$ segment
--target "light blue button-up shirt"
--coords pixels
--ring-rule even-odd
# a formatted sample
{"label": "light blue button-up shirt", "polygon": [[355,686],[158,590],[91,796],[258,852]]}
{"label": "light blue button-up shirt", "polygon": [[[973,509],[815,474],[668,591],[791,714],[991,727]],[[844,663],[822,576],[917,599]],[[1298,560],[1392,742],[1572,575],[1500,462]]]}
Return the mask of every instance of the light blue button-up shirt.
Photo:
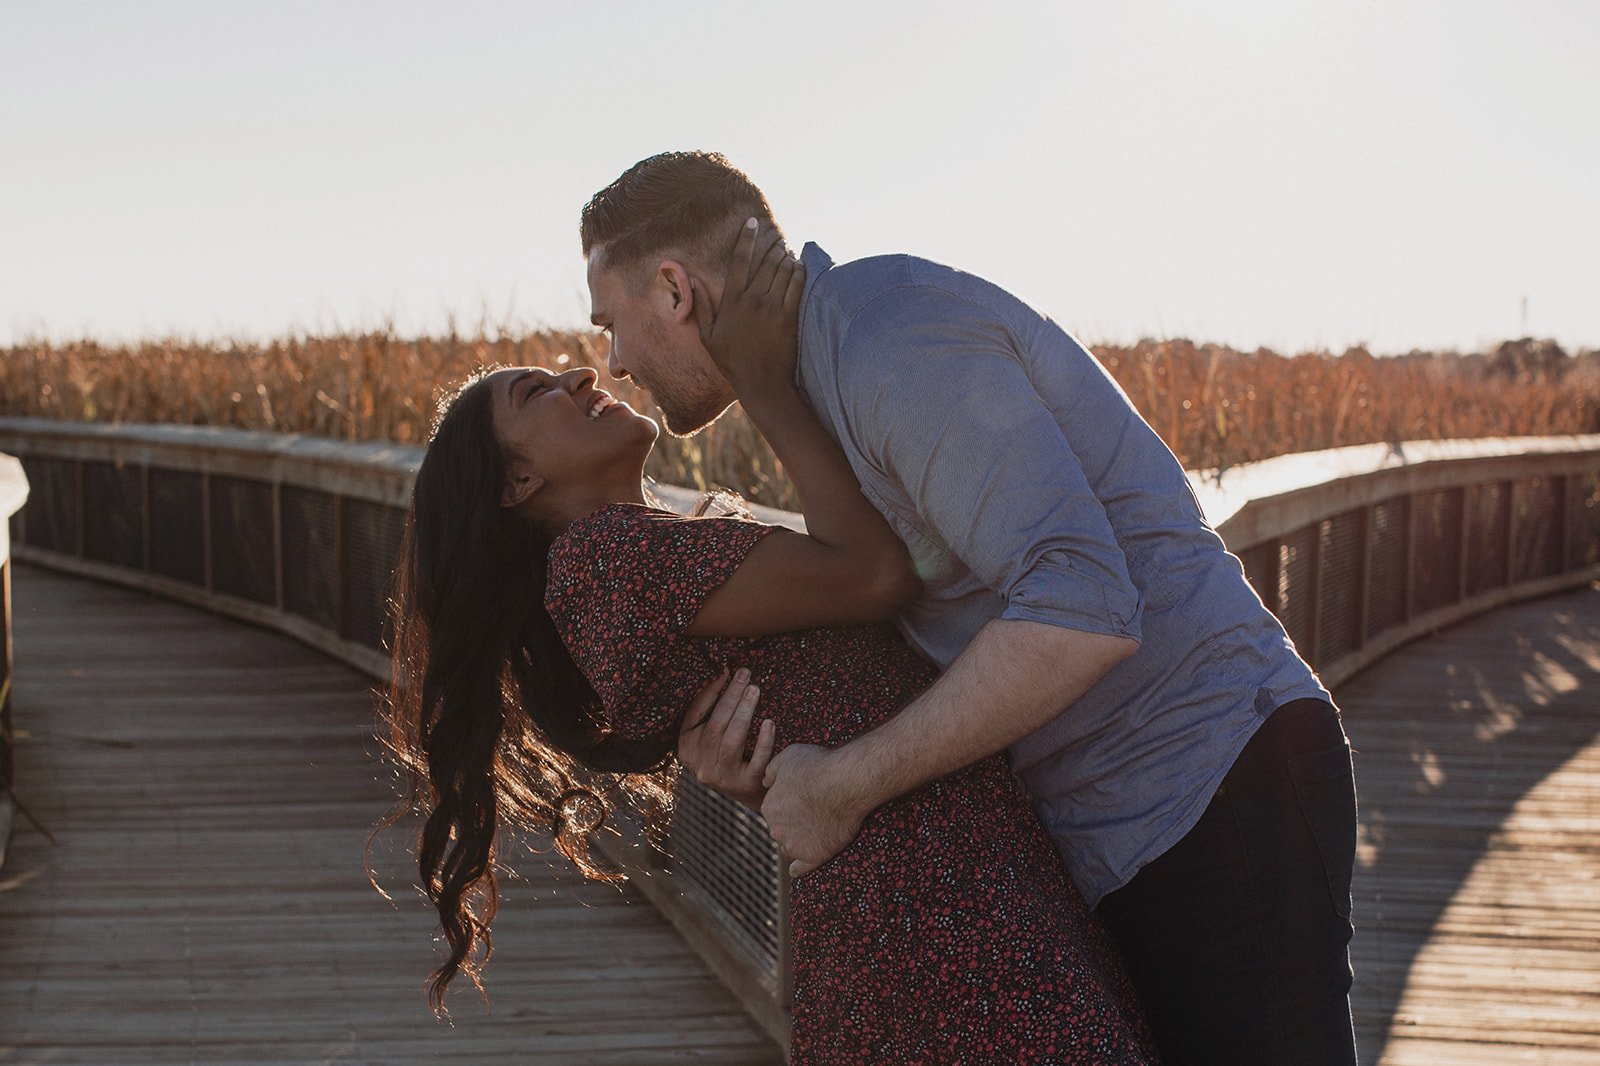
{"label": "light blue button-up shirt", "polygon": [[1137,639],[1141,646],[1052,722],[1012,747],[1011,760],[1091,908],[1192,828],[1246,741],[1274,708],[1299,697],[1330,698],[1203,516],[1180,465],[1098,361],[1058,325],[990,282],[911,256],[883,256],[837,265],[819,248],[808,243],[798,373],[813,408],[843,446],[866,494],[907,543],[925,586],[925,596],[898,620],[909,641],[947,667],[986,622],[1021,619]]}

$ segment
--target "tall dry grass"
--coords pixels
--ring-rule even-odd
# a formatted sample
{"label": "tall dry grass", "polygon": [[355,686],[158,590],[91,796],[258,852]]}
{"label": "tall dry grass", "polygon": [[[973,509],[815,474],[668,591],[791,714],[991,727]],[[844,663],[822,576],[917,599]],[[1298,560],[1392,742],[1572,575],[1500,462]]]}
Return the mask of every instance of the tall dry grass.
{"label": "tall dry grass", "polygon": [[[1097,348],[1098,356],[1187,468],[1225,467],[1289,452],[1385,441],[1600,431],[1600,352],[1571,358],[1548,342],[1516,341],[1480,355],[1422,353],[1378,359],[1358,348],[1339,355],[1308,353],[1288,358],[1263,349],[1250,353],[1178,339]],[[132,345],[26,343],[0,352],[0,413],[74,420],[207,424],[413,444],[426,440],[438,396],[450,385],[484,365],[594,366],[604,375],[605,340],[591,333],[479,333],[407,340],[387,330],[358,334],[291,337],[262,344],[170,340]],[[691,440],[663,437],[649,466],[650,476],[667,483],[733,487],[757,502],[794,507],[795,497],[775,458],[738,408]],[[647,414],[656,414],[648,395],[627,382],[607,382],[606,387]]]}

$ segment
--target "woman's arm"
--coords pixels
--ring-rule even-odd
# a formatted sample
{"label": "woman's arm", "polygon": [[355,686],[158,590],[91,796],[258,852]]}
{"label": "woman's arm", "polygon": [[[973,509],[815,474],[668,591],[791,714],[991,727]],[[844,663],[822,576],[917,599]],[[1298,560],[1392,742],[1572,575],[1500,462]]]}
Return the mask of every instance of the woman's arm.
{"label": "woman's arm", "polygon": [[800,497],[809,533],[774,532],[754,547],[730,579],[710,595],[687,631],[695,636],[749,636],[819,626],[883,620],[912,602],[922,590],[905,547],[864,494],[842,450],[810,410],[794,381],[799,307],[804,288],[804,268],[785,250],[774,229],[762,235],[752,218],[739,235],[719,305],[714,308],[704,286],[693,282],[694,308],[704,345],[737,392],[744,410],[773,448]]}

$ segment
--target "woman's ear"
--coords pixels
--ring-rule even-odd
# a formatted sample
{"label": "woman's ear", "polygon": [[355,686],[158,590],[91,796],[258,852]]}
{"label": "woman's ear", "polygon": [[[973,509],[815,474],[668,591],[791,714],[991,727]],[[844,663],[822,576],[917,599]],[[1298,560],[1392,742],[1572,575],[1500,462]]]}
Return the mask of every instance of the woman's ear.
{"label": "woman's ear", "polygon": [[544,478],[527,471],[508,471],[501,493],[501,508],[516,508],[527,502],[546,482]]}

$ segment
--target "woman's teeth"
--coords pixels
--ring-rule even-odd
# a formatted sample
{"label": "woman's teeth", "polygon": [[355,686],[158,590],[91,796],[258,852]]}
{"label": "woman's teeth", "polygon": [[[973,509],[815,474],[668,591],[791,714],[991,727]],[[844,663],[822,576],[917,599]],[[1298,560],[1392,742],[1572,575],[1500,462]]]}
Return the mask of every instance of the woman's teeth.
{"label": "woman's teeth", "polygon": [[592,420],[595,419],[615,402],[610,396],[602,393],[596,396],[591,403],[587,412],[587,417]]}

